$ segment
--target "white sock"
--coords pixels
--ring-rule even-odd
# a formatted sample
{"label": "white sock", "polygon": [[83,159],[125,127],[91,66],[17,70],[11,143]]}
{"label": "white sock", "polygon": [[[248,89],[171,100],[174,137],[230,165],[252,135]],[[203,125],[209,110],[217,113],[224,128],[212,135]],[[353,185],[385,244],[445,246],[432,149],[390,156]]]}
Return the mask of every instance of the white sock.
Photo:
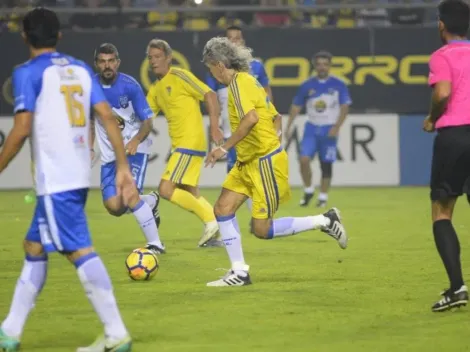
{"label": "white sock", "polygon": [[12,338],[20,339],[23,332],[24,326],[31,311],[34,306],[37,297],[41,291],[45,283],[47,275],[47,257],[31,257],[27,255],[24,264],[21,274],[17,282],[13,298],[8,316],[2,324],[1,328],[6,335]]}
{"label": "white sock", "polygon": [[322,215],[316,215],[318,216],[298,217],[289,217],[273,220],[269,238],[288,236],[295,235],[299,233],[307,231],[312,230],[320,229],[330,224],[330,219]]}
{"label": "white sock", "polygon": [[111,280],[103,263],[96,253],[91,253],[80,258],[74,263],[77,269],[77,273],[84,288],[87,296],[94,308],[104,326],[105,335],[112,339],[120,340],[126,337],[128,333],[120,314],[113,291]]}
{"label": "white sock", "polygon": [[159,235],[158,230],[153,213],[151,208],[145,201],[141,200],[133,210],[132,208],[132,212],[140,226],[146,238],[148,244],[155,245],[161,248],[163,248]]}
{"label": "white sock", "polygon": [[152,210],[156,205],[157,199],[151,194],[147,194],[149,195],[140,195],[140,199],[142,200],[149,205]]}
{"label": "white sock", "polygon": [[[231,216],[217,218],[218,225],[222,240],[224,243],[233,268],[239,267],[245,264],[244,256],[241,241],[241,236],[240,231],[235,215]],[[246,271],[240,270],[234,270],[237,275],[243,276],[247,275]]]}
{"label": "white sock", "polygon": [[315,192],[315,188],[312,186],[308,187],[305,187],[304,189],[304,193],[309,194],[313,194]]}
{"label": "white sock", "polygon": [[318,200],[321,201],[327,201],[328,199],[328,194],[326,193],[319,193]]}
{"label": "white sock", "polygon": [[252,199],[250,198],[248,198],[245,202],[245,203],[247,207],[250,212],[251,213],[253,205]]}

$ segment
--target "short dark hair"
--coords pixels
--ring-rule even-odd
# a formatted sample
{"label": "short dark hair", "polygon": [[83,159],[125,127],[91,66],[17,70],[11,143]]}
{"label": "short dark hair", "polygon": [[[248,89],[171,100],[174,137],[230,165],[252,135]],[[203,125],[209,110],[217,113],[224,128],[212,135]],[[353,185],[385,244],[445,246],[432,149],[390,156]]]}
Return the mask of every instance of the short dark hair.
{"label": "short dark hair", "polygon": [[227,27],[225,32],[228,33],[228,31],[234,30],[238,31],[242,31],[242,28],[240,26],[232,25],[228,27]]}
{"label": "short dark hair", "polygon": [[57,15],[54,11],[41,7],[34,9],[27,13],[23,20],[23,30],[25,34],[27,42],[33,47],[37,49],[46,48],[56,48],[59,37],[60,27],[60,22]]}
{"label": "short dark hair", "polygon": [[328,59],[329,62],[331,62],[333,56],[330,52],[326,51],[320,51],[313,56],[312,61],[315,62],[316,62],[316,60],[321,58],[324,59]]}
{"label": "short dark hair", "polygon": [[118,60],[119,58],[119,53],[116,46],[110,43],[102,43],[95,51],[94,56],[94,60],[97,61],[99,55],[102,54],[114,54]]}
{"label": "short dark hair", "polygon": [[470,20],[470,8],[464,1],[460,0],[443,0],[438,6],[439,19],[444,25],[447,32],[454,35],[462,36],[466,36],[469,28]]}

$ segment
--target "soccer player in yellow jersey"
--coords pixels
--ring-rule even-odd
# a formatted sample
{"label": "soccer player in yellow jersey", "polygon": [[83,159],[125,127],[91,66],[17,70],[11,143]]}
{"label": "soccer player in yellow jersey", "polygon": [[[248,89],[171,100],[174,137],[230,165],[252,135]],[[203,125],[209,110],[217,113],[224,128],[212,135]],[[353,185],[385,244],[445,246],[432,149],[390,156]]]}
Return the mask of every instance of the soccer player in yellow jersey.
{"label": "soccer player in yellow jersey", "polygon": [[[205,165],[214,165],[216,161],[225,155],[230,148],[235,147],[237,154],[237,163],[227,176],[220,195],[214,208],[221,235],[233,267],[222,279],[206,284],[210,286],[241,286],[250,284],[249,267],[245,262],[241,244],[241,236],[235,213],[249,196],[253,201],[252,216],[252,232],[257,238],[268,239],[293,235],[306,231],[319,229],[335,239],[343,250],[347,245],[347,236],[340,219],[339,211],[334,207],[322,215],[273,219],[280,204],[290,198],[290,190],[288,176],[288,156],[280,145],[281,127],[281,117],[267,96],[265,91],[256,79],[248,73],[252,57],[250,48],[235,45],[226,38],[213,38],[204,46],[203,61],[217,80],[229,87],[228,105],[232,136],[208,155]],[[216,124],[215,118],[210,124]]]}
{"label": "soccer player in yellow jersey", "polygon": [[[148,44],[147,53],[150,66],[157,77],[157,81],[152,85],[146,97],[150,107],[156,115],[161,111],[167,120],[172,146],[172,153],[159,186],[159,192],[160,196],[183,208],[197,215],[205,224],[204,233],[199,241],[198,245],[202,247],[211,246],[223,246],[222,242],[216,238],[218,234],[218,225],[213,212],[213,207],[199,192],[198,186],[200,174],[207,148],[202,114],[200,108],[200,102],[204,101],[211,119],[218,119],[220,110],[216,94],[189,71],[171,66],[172,58],[172,49],[166,41],[155,39]],[[211,133],[214,139],[219,141],[223,140],[223,136],[217,125]]]}

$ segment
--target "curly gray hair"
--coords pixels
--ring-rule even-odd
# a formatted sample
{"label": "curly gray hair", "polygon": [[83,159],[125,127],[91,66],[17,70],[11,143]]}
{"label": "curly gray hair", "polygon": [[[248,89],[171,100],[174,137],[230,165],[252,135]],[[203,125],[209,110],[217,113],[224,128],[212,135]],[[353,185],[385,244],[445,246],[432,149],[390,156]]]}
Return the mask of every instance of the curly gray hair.
{"label": "curly gray hair", "polygon": [[252,50],[248,47],[236,45],[229,41],[229,39],[225,37],[216,37],[209,40],[206,44],[203,51],[203,64],[213,64],[222,63],[226,68],[233,69],[240,72],[249,72],[251,62],[253,59],[252,54]]}

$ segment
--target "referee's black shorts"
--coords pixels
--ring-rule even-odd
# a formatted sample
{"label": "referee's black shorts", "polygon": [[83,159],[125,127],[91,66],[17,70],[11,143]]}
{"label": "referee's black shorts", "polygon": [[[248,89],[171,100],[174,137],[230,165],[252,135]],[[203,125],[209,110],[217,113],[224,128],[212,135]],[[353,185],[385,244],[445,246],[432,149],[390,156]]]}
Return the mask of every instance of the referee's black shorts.
{"label": "referee's black shorts", "polygon": [[433,152],[431,176],[431,199],[434,201],[457,197],[463,194],[470,194],[470,125],[450,127],[439,129],[434,141]]}

